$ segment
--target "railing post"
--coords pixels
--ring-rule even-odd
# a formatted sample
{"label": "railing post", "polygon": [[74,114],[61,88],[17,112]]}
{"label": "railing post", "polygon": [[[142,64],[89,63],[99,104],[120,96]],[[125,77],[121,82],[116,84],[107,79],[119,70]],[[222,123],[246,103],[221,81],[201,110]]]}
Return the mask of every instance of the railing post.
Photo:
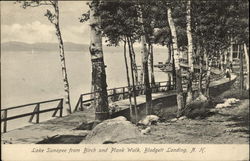
{"label": "railing post", "polygon": [[60,103],[60,115],[58,116],[62,117],[63,111],[63,99],[61,99],[59,105]]}
{"label": "railing post", "polygon": [[39,123],[39,118],[40,106],[40,102],[39,104],[38,102],[37,107],[36,114],[37,112],[36,117],[36,123]]}
{"label": "railing post", "polygon": [[[33,113],[30,118],[29,121],[30,122],[32,122],[33,119],[36,114],[38,106],[38,104],[37,104],[34,109],[33,112]],[[55,116],[55,112],[52,116],[52,117]]]}
{"label": "railing post", "polygon": [[169,81],[167,82],[168,86],[168,90],[172,89],[171,88],[171,81]]}
{"label": "railing post", "polygon": [[123,99],[125,99],[125,87],[122,88],[123,95]]}
{"label": "railing post", "polygon": [[83,103],[82,105],[83,100],[83,96],[81,94],[79,103],[80,105],[80,110],[83,111]]}
{"label": "railing post", "polygon": [[158,82],[156,86],[156,92],[159,92],[160,91],[160,87],[161,85],[160,84],[162,83]]}
{"label": "railing post", "polygon": [[3,117],[2,119],[4,120],[3,125],[3,133],[6,133],[7,131],[7,110],[4,110]]}
{"label": "railing post", "polygon": [[116,89],[114,87],[113,92],[113,102],[116,101]]}

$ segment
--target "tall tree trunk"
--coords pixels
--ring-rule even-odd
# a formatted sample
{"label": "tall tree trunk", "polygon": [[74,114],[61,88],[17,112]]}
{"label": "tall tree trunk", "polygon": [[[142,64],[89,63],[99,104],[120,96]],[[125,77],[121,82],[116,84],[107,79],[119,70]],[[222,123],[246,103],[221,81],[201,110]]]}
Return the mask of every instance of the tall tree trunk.
{"label": "tall tree trunk", "polygon": [[142,61],[141,66],[140,79],[140,84],[144,84],[144,72],[143,65],[143,61],[144,59],[142,54],[141,56],[141,63]]}
{"label": "tall tree trunk", "polygon": [[241,92],[243,92],[244,86],[244,80],[243,67],[243,54],[244,53],[240,52],[240,88]]}
{"label": "tall tree trunk", "polygon": [[202,83],[203,75],[202,77],[203,73],[203,67],[202,69],[203,65],[203,62],[202,64],[203,58],[203,54],[199,56],[199,82],[198,91],[199,95],[202,95]]}
{"label": "tall tree trunk", "polygon": [[208,60],[208,56],[206,52],[206,51],[205,49],[204,56],[205,62],[206,66],[205,64],[205,69],[208,69],[208,64],[209,64]]}
{"label": "tall tree trunk", "polygon": [[167,56],[166,63],[171,63],[171,53],[172,55],[171,50],[171,46],[170,42],[167,46],[168,51]]}
{"label": "tall tree trunk", "polygon": [[224,71],[226,69],[228,61],[228,53],[226,51],[224,54]]}
{"label": "tall tree trunk", "polygon": [[170,47],[171,51],[171,56],[172,70],[173,84],[175,90],[176,88],[176,74],[175,65],[175,61],[173,49],[173,44],[171,44],[171,49]]}
{"label": "tall tree trunk", "polygon": [[[173,62],[172,58],[174,58],[172,56],[171,43],[168,43],[167,47],[168,49],[167,57],[166,64],[172,64],[172,68],[173,66]],[[172,85],[172,79],[171,79],[173,76],[173,67],[172,69],[172,73],[168,72],[168,79],[167,80],[169,84],[168,83],[170,89]]]}
{"label": "tall tree trunk", "polygon": [[90,51],[92,66],[92,84],[94,87],[96,94],[96,99],[95,116],[96,120],[104,120],[109,118],[108,98],[107,93],[107,89],[106,76],[104,60],[103,56],[102,41],[102,37],[100,27],[101,20],[100,16],[96,13],[96,11],[100,2],[99,0],[93,0],[90,6],[90,38],[91,40],[89,49]]}
{"label": "tall tree trunk", "polygon": [[59,23],[59,14],[58,1],[55,1],[53,5],[53,6],[55,10],[56,21],[54,25],[55,25],[57,38],[58,38],[60,53],[60,58],[62,71],[62,75],[64,86],[65,97],[65,101],[66,109],[63,111],[67,113],[67,114],[71,114],[71,108],[70,95],[69,84],[67,74],[65,58],[64,49],[63,39],[62,38]]}
{"label": "tall tree trunk", "polygon": [[133,65],[133,70],[135,74],[135,84],[138,85],[139,83],[138,76],[138,72],[136,62],[135,55],[134,46],[134,42],[133,44],[132,40],[130,36],[129,39],[132,55],[133,59],[132,61]]}
{"label": "tall tree trunk", "polygon": [[208,63],[208,65],[206,69],[207,70],[206,77],[205,93],[205,95],[208,99],[209,97],[209,92],[210,94],[209,89],[210,82],[211,68],[212,60],[209,60],[207,55],[206,59],[208,60],[206,60]]}
{"label": "tall tree trunk", "polygon": [[128,86],[129,100],[130,106],[129,104],[130,112],[130,117],[132,120],[133,114],[132,113],[132,109],[131,94],[131,88],[130,81],[129,72],[127,60],[126,51],[126,42],[127,42],[125,38],[124,43],[124,54],[125,66],[126,70],[127,82]]}
{"label": "tall tree trunk", "polygon": [[127,37],[129,50],[130,63],[131,73],[132,79],[132,83],[133,93],[134,103],[135,117],[135,121],[137,124],[138,118],[137,104],[136,95],[135,80],[134,76],[133,63],[132,61],[133,59],[131,45],[129,37],[128,39]]}
{"label": "tall tree trunk", "polygon": [[192,39],[191,22],[191,0],[188,0],[187,5],[187,30],[188,46],[188,59],[189,73],[187,89],[187,98],[186,100],[187,104],[191,102],[193,99],[193,94],[192,83],[194,75],[194,71],[193,56],[193,46]]}
{"label": "tall tree trunk", "polygon": [[203,74],[204,70],[203,72],[204,57],[203,51],[201,47],[198,47],[197,50],[199,57],[199,76],[198,80],[199,78],[198,82],[199,80],[198,89],[198,97],[203,97],[203,98],[205,97],[203,93]]}
{"label": "tall tree trunk", "polygon": [[224,52],[220,51],[220,70],[223,71],[224,71],[223,62],[223,54],[222,53]]}
{"label": "tall tree trunk", "polygon": [[154,69],[154,63],[153,50],[153,46],[151,43],[149,46],[150,61],[151,76],[151,85],[154,86],[155,84]]}
{"label": "tall tree trunk", "polygon": [[[144,35],[145,34],[141,35],[141,54],[143,59],[142,60],[143,75],[144,81],[143,79],[144,84],[144,88],[146,97],[146,115],[151,114],[152,106],[152,97],[151,93],[152,93],[149,80],[148,64],[148,60],[149,52],[147,48],[146,40],[146,36]],[[145,32],[143,24],[143,20],[142,11],[140,15],[139,22],[142,22],[141,29],[143,33]]]}
{"label": "tall tree trunk", "polygon": [[180,56],[177,43],[177,35],[175,25],[173,21],[171,8],[168,8],[167,10],[168,22],[169,24],[172,37],[173,49],[174,56],[174,60],[176,75],[176,82],[177,100],[177,104],[178,108],[177,113],[177,117],[180,117],[182,115],[182,111],[184,108],[184,101],[183,94],[182,81],[181,68],[179,58]]}
{"label": "tall tree trunk", "polygon": [[247,69],[247,73],[246,86],[246,90],[249,90],[249,57],[246,44],[245,42],[243,48],[244,46],[244,52],[246,63]]}
{"label": "tall tree trunk", "polygon": [[133,45],[134,44],[131,39],[131,37],[129,37],[130,41],[129,40],[130,44],[133,58],[132,62],[133,64],[133,70],[135,74],[135,82],[137,86],[139,83],[138,76],[138,72],[137,68],[136,61],[135,53]]}
{"label": "tall tree trunk", "polygon": [[233,60],[233,38],[231,36],[231,39],[230,44],[231,42],[230,49],[230,54],[228,59],[231,63]]}

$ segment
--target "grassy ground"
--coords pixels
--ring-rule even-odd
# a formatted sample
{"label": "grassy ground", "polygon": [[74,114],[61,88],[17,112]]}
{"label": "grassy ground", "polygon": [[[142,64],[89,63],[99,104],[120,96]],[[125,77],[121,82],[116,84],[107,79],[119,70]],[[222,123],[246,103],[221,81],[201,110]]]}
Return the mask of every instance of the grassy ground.
{"label": "grassy ground", "polygon": [[[165,118],[165,120],[155,125],[151,125],[151,132],[146,135],[138,135],[137,137],[121,141],[116,144],[245,144],[249,143],[249,99],[243,99],[238,103],[233,106],[228,108],[217,109],[207,110],[211,112],[205,117],[200,117],[190,118],[182,120],[178,120],[174,122],[170,120],[175,117],[176,107],[169,108],[163,109],[161,117]],[[46,141],[40,142],[41,144],[56,143],[66,144],[79,143],[83,138],[76,136],[65,136],[56,137]]]}
{"label": "grassy ground", "polygon": [[158,124],[151,126],[151,131],[148,135],[140,136],[120,142],[121,143],[137,143],[172,144],[245,144],[249,142],[248,137],[249,139],[249,100],[245,99],[231,108],[220,109],[214,112],[214,114],[206,118],[202,119],[198,118],[194,119],[189,119],[179,120],[175,122],[166,121]]}
{"label": "grassy ground", "polygon": [[[238,81],[236,81],[234,85],[228,90],[224,92],[216,98],[212,98],[212,101],[207,104],[196,106],[193,110],[188,113],[188,118],[183,120],[178,120],[174,122],[171,122],[171,119],[175,117],[177,107],[170,107],[165,109],[161,111],[161,117],[166,121],[151,126],[151,131],[148,135],[140,136],[120,142],[121,143],[135,143],[139,144],[141,143],[148,144],[146,143],[161,144],[249,144],[249,91],[245,91],[241,92],[238,87]],[[214,106],[218,103],[224,102],[222,100],[229,98],[236,98],[241,100],[237,103],[230,107],[218,109],[215,109]]]}

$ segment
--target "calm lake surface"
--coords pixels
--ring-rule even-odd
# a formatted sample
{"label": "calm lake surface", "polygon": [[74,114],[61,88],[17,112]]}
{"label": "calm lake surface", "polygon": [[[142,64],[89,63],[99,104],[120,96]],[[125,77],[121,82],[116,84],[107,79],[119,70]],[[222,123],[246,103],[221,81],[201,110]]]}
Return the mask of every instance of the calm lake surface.
{"label": "calm lake surface", "polygon": [[[2,109],[13,106],[36,102],[59,98],[63,98],[64,93],[59,56],[59,53],[55,52],[6,52],[2,51],[1,58],[1,107]],[[66,63],[70,87],[72,108],[73,110],[80,94],[90,92],[91,86],[90,87],[91,79],[91,65],[89,51],[77,52],[71,52],[65,51]],[[108,88],[127,86],[126,71],[124,61],[123,50],[111,47],[104,47],[104,59],[107,66],[106,71]],[[160,49],[158,52],[157,48],[154,53],[154,63],[162,62],[166,60],[166,54],[167,50]],[[169,76],[165,73],[161,72],[157,69],[155,69],[155,73],[156,81],[166,81]],[[136,57],[137,65],[140,65],[141,59],[139,50]]]}

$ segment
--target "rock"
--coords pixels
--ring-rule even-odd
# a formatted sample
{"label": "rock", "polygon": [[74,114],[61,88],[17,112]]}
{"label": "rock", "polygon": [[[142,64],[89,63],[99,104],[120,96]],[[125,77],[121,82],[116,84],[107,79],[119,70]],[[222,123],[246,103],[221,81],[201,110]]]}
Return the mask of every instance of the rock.
{"label": "rock", "polygon": [[218,104],[217,104],[215,108],[222,108],[229,107],[236,103],[240,101],[239,99],[233,98],[227,98],[229,99],[224,99],[224,103]]}
{"label": "rock", "polygon": [[227,98],[229,99],[224,99],[224,103],[217,104],[215,108],[220,109],[218,108],[223,108],[230,107],[234,104],[240,101],[239,99],[233,98]]}
{"label": "rock", "polygon": [[73,130],[92,130],[96,125],[100,123],[100,121],[96,120],[94,121],[89,123],[85,122],[84,122],[81,124],[76,128]]}
{"label": "rock", "polygon": [[153,122],[157,122],[159,119],[159,117],[155,115],[147,115],[145,118],[139,121],[139,124],[147,125],[151,125]]}
{"label": "rock", "polygon": [[[127,119],[126,118],[122,116],[118,116],[118,117],[112,119],[112,121],[127,121]],[[108,119],[107,121],[109,121]]]}
{"label": "rock", "polygon": [[152,128],[148,127],[145,129],[141,130],[141,134],[146,135],[144,134],[148,134],[151,130],[151,129]]}
{"label": "rock", "polygon": [[156,125],[163,126],[167,126],[172,124],[169,122],[161,122]]}
{"label": "rock", "polygon": [[178,118],[178,120],[183,120],[188,118],[185,116],[180,116],[182,117]]}
{"label": "rock", "polygon": [[229,98],[225,100],[226,105],[227,104],[230,104],[231,105],[236,103],[240,101],[239,99],[233,98]]}
{"label": "rock", "polygon": [[208,100],[209,99],[202,94],[201,94],[194,100],[196,101],[200,101],[204,102]]}
{"label": "rock", "polygon": [[93,144],[114,143],[131,138],[134,138],[141,134],[137,127],[127,120],[125,117],[121,116],[113,119],[106,120],[99,124],[87,135],[86,139],[81,142],[83,144]]}
{"label": "rock", "polygon": [[179,118],[174,118],[169,121],[173,122],[176,122],[178,119]]}
{"label": "rock", "polygon": [[218,104],[214,107],[217,109],[218,109],[226,107],[224,104],[225,103],[222,103]]}
{"label": "rock", "polygon": [[211,112],[218,112],[218,109],[213,108],[208,110]]}

